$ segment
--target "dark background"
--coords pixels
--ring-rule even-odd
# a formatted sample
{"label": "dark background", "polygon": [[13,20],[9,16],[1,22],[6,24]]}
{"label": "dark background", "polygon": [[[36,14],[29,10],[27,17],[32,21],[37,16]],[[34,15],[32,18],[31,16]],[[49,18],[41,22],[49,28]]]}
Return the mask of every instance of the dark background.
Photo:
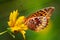
{"label": "dark background", "polygon": [[[18,15],[22,16],[23,15],[27,17],[28,16],[36,11],[46,7],[52,6],[55,7],[55,11],[54,11],[52,16],[51,17],[48,27],[43,30],[39,32],[38,33],[30,30],[27,30],[26,36],[26,40],[60,40],[60,0],[0,0],[0,32],[7,30],[5,29],[9,27],[7,24],[9,15],[11,14],[9,13],[17,9],[18,9],[20,14]],[[0,36],[0,40],[19,40],[23,40],[23,38],[21,34],[19,33],[15,35],[17,37],[15,39],[8,33],[6,33]]]}

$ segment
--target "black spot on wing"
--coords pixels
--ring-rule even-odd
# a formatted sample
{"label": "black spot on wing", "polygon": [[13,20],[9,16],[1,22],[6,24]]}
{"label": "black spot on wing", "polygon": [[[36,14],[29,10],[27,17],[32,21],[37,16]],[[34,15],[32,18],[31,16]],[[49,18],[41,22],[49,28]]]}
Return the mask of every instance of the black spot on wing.
{"label": "black spot on wing", "polygon": [[46,12],[48,12],[48,9],[46,8],[43,10]]}

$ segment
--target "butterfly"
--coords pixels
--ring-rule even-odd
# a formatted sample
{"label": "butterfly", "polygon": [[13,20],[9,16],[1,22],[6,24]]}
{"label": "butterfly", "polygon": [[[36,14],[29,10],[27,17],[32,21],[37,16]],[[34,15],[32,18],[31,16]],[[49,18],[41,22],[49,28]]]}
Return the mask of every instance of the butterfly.
{"label": "butterfly", "polygon": [[51,16],[53,11],[54,11],[54,7],[46,7],[48,8],[44,8],[32,14],[26,18],[25,23],[28,27],[30,29],[35,31],[39,31],[45,28],[45,26],[46,28],[49,22],[49,20]]}

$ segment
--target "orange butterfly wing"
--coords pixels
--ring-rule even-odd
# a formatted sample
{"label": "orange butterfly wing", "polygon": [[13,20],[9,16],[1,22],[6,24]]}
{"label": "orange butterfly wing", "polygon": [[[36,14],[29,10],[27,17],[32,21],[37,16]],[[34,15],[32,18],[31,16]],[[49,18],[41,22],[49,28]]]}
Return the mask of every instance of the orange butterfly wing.
{"label": "orange butterfly wing", "polygon": [[28,17],[26,18],[25,23],[27,25],[29,29],[36,31],[38,31],[45,28],[47,25],[51,15],[52,15],[52,13],[54,9],[54,7],[50,7],[43,9],[36,12],[32,14]]}

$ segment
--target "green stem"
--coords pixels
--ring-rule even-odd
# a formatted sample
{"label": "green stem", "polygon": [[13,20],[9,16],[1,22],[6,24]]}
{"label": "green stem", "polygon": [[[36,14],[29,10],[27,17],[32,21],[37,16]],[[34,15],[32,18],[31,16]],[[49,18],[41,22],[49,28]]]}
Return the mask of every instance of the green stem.
{"label": "green stem", "polygon": [[14,38],[15,38],[15,35],[11,34],[13,33],[8,33]]}
{"label": "green stem", "polygon": [[15,38],[15,34],[14,36],[11,32],[11,29],[9,28],[7,28],[9,34],[14,38]]}
{"label": "green stem", "polygon": [[7,32],[7,30],[2,32],[0,34],[1,35]]}
{"label": "green stem", "polygon": [[1,35],[7,32],[14,38],[15,38],[15,35],[12,34],[9,28],[7,28],[7,30],[0,33],[0,35]]}

